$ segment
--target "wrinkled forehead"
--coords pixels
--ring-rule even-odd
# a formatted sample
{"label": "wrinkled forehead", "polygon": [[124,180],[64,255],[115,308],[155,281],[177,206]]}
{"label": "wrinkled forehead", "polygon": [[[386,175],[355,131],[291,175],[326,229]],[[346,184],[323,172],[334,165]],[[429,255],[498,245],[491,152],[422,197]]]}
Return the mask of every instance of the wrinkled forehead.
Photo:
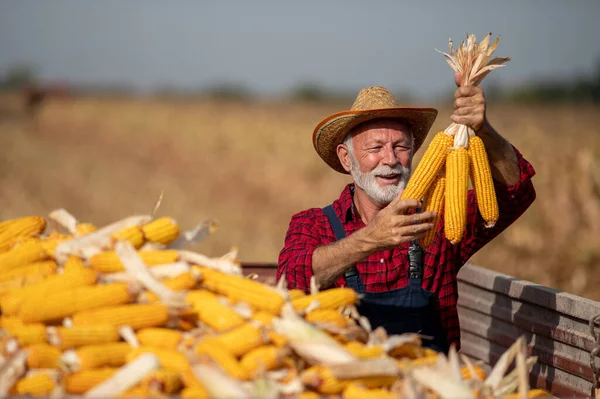
{"label": "wrinkled forehead", "polygon": [[377,137],[383,138],[387,138],[393,141],[404,140],[410,142],[412,138],[412,132],[409,123],[398,119],[374,119],[358,125],[352,131],[353,140],[365,140]]}

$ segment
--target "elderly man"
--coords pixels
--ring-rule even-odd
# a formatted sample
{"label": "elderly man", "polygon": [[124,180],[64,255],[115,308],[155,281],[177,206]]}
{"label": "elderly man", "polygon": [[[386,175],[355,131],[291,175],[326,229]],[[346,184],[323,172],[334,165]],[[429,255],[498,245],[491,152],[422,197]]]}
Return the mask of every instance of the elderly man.
{"label": "elderly man", "polygon": [[402,200],[398,199],[410,176],[413,156],[423,143],[437,115],[437,110],[428,108],[403,108],[397,105],[392,95],[383,87],[370,87],[360,91],[351,110],[331,115],[318,124],[313,134],[313,144],[320,157],[334,170],[351,175],[354,181],[344,188],[339,198],[324,208],[308,209],[293,215],[279,258],[278,279],[285,273],[288,287],[308,291],[313,276],[320,289],[348,286],[363,294],[359,310],[370,322],[373,328],[383,326],[389,334],[416,332],[432,338],[423,340],[424,345],[446,353],[452,344],[460,349],[460,332],[457,308],[457,273],[470,257],[519,218],[535,200],[535,191],[530,179],[536,172],[516,148],[492,128],[486,117],[484,93],[481,88],[464,86],[456,90],[452,121],[472,128],[485,144],[492,172],[500,213],[499,219],[493,228],[485,228],[472,189],[468,194],[467,227],[461,242],[453,246],[444,236],[443,218],[437,228],[435,237],[420,260],[411,251],[421,249],[412,244],[433,227],[434,212],[416,212],[421,205],[417,200]]}

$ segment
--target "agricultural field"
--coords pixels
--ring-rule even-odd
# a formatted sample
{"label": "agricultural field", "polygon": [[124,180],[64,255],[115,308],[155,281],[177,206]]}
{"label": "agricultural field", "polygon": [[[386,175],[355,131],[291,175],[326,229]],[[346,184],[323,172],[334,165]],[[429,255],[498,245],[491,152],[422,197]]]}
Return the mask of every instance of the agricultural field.
{"label": "agricultural field", "polygon": [[[57,208],[65,208],[82,221],[102,225],[133,214],[151,213],[162,191],[163,198],[157,215],[171,215],[185,228],[191,228],[198,222],[211,218],[219,222],[219,230],[194,248],[210,256],[219,256],[236,247],[243,262],[276,262],[291,215],[308,207],[321,207],[334,200],[350,178],[332,171],[319,159],[311,144],[312,129],[324,117],[351,104],[335,105],[299,104],[284,102],[232,102],[212,100],[177,100],[106,98],[83,98],[48,101],[33,120],[12,111],[0,113],[0,219],[34,214],[45,215]],[[600,301],[600,152],[600,109],[592,107],[558,106],[523,107],[488,104],[488,116],[493,126],[519,149],[536,169],[537,200],[521,219],[471,259],[475,264]],[[449,124],[450,107],[442,106],[433,130],[441,130]],[[10,110],[14,99],[4,95],[0,107]],[[422,154],[422,149],[416,156],[415,166]]]}

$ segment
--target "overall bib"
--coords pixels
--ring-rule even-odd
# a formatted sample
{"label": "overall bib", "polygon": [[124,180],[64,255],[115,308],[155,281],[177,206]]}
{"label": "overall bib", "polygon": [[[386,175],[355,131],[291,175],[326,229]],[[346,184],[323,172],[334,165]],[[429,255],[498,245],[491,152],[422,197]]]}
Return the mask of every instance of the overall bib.
{"label": "overall bib", "polygon": [[[373,329],[383,326],[388,334],[418,333],[425,336],[433,337],[433,339],[423,338],[423,346],[447,354],[449,349],[445,332],[442,327],[439,313],[436,308],[436,299],[435,294],[422,288],[424,252],[414,241],[409,250],[409,285],[403,288],[382,292],[366,292],[356,266],[349,269],[345,274],[347,285],[362,295],[357,309],[361,315],[368,319]],[[345,231],[332,206],[331,204],[323,209],[338,241],[346,237]]]}

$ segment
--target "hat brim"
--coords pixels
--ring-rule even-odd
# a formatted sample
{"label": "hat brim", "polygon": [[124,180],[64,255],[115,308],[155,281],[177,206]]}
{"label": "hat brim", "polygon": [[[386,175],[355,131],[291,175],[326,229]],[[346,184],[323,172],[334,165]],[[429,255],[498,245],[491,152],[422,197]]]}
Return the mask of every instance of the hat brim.
{"label": "hat brim", "polygon": [[345,174],[350,174],[343,167],[337,155],[337,147],[343,140],[346,135],[351,129],[360,124],[369,120],[380,118],[393,119],[400,119],[409,125],[414,135],[414,153],[418,150],[423,143],[437,116],[438,112],[435,108],[385,108],[381,109],[376,109],[356,111],[345,111],[334,114],[326,118],[318,124],[313,133],[313,144],[315,149],[319,155],[330,167],[339,172]]}

